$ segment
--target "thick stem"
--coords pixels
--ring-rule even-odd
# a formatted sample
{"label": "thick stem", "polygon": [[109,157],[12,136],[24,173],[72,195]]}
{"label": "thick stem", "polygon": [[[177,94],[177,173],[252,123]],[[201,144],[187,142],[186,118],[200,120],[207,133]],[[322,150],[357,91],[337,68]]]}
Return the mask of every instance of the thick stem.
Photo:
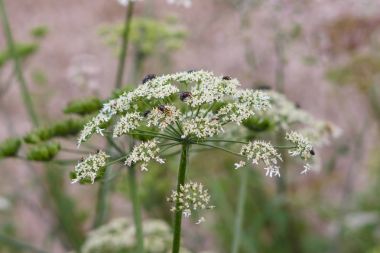
{"label": "thick stem", "polygon": [[19,83],[24,104],[30,118],[34,126],[38,126],[39,122],[38,117],[35,111],[30,93],[26,83],[26,81],[23,75],[22,69],[20,61],[19,56],[16,51],[11,29],[5,8],[3,0],[0,0],[0,15],[2,23],[4,34],[10,51],[14,60],[14,67],[15,73]]}
{"label": "thick stem", "polygon": [[133,1],[129,1],[128,6],[126,10],[125,16],[124,29],[122,36],[122,45],[121,52],[119,57],[119,61],[117,73],[116,82],[115,84],[116,88],[120,88],[122,85],[125,63],[129,41],[129,37],[131,21],[132,19],[134,6],[134,2]]}
{"label": "thick stem", "polygon": [[240,244],[240,241],[242,233],[242,225],[244,214],[244,210],[246,199],[248,184],[248,175],[249,171],[248,168],[244,168],[242,172],[240,174],[240,189],[239,189],[237,213],[235,217],[234,228],[233,240],[231,252],[234,253],[238,253]]}
{"label": "thick stem", "polygon": [[[179,253],[180,247],[181,233],[182,211],[178,210],[180,205],[179,199],[177,199],[176,203],[176,207],[174,223],[174,231],[173,240],[172,253]],[[189,152],[189,144],[182,144],[182,149],[180,161],[178,176],[177,185],[177,192],[181,191],[180,190],[181,185],[184,185],[185,183],[186,174],[186,170],[188,162]]]}
{"label": "thick stem", "polygon": [[131,166],[129,169],[129,175],[128,180],[129,178],[130,193],[130,197],[132,201],[133,211],[133,215],[135,227],[136,235],[137,246],[136,249],[138,253],[143,253],[144,251],[144,239],[142,225],[141,209],[137,186],[135,166]]}

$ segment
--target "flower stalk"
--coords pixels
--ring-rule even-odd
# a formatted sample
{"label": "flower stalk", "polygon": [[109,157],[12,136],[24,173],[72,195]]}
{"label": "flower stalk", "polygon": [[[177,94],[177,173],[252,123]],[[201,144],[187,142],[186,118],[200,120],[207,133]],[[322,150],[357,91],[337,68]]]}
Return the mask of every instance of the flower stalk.
{"label": "flower stalk", "polygon": [[4,34],[10,51],[14,59],[14,70],[19,83],[22,97],[25,107],[30,118],[34,126],[38,126],[39,122],[38,117],[33,104],[32,98],[22,71],[20,60],[18,55],[15,49],[15,44],[10,26],[8,18],[3,0],[0,0],[0,15],[2,23]]}
{"label": "flower stalk", "polygon": [[240,174],[240,185],[238,199],[237,208],[237,212],[235,217],[234,226],[233,240],[231,252],[234,253],[238,253],[239,251],[241,235],[242,235],[242,224],[244,216],[244,209],[245,205],[248,186],[248,175],[249,171],[248,168],[244,168],[242,172]]}
{"label": "flower stalk", "polygon": [[[172,253],[179,253],[180,248],[181,234],[182,212],[179,207],[180,205],[179,197],[176,202],[176,208],[174,222],[174,231],[173,240]],[[188,162],[190,145],[186,143],[184,143],[183,145],[182,143],[182,148],[179,167],[177,185],[177,192],[180,192],[181,185],[185,185],[186,171]]]}
{"label": "flower stalk", "polygon": [[138,194],[138,189],[136,177],[136,172],[135,165],[133,165],[129,167],[128,172],[128,178],[130,189],[130,197],[132,201],[133,211],[133,215],[135,227],[136,235],[137,242],[136,249],[138,253],[143,253],[144,251],[144,241],[142,224],[141,209],[140,200]]}
{"label": "flower stalk", "polygon": [[130,26],[131,24],[133,14],[134,6],[134,1],[130,1],[126,9],[124,26],[125,25],[122,37],[122,46],[119,58],[119,62],[118,67],[116,81],[116,89],[121,88],[123,80],[123,77],[127,52],[129,41]]}

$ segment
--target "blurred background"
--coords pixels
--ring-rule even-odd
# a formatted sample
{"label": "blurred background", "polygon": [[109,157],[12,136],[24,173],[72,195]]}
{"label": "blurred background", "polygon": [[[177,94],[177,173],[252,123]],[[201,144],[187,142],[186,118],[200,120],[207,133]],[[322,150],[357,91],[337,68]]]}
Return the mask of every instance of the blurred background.
{"label": "blurred background", "polygon": [[[307,175],[300,175],[294,164],[288,163],[285,185],[280,187],[277,181],[265,176],[262,170],[252,170],[249,175],[249,189],[243,226],[242,246],[239,252],[245,253],[264,252],[380,252],[380,144],[379,140],[380,104],[380,0],[374,0],[266,0],[194,0],[190,8],[175,6],[159,0],[145,0],[136,3],[127,60],[124,84],[137,84],[148,73],[162,74],[193,69],[202,69],[238,78],[245,87],[270,87],[283,93],[303,109],[318,117],[332,122],[343,130],[342,135],[324,148],[316,151],[319,158],[319,169]],[[112,94],[117,66],[118,46],[126,7],[112,0],[4,0],[14,38],[19,47],[23,70],[41,121],[47,124],[63,117],[62,109],[70,100],[91,96],[106,98]],[[69,177],[70,168],[46,168],[37,163],[29,163],[15,159],[0,160],[0,233],[8,236],[4,239],[0,238],[0,252],[29,252],[23,247],[15,244],[23,242],[48,252],[61,253],[80,248],[92,227],[95,214],[98,185],[71,185]],[[210,188],[216,208],[202,227],[186,221],[184,231],[184,245],[195,252],[229,252],[236,208],[236,192],[240,178],[230,171],[235,160],[216,151],[213,156],[202,152],[191,159],[193,177],[201,178]],[[7,55],[7,45],[3,29],[0,38],[0,140],[16,135],[21,136],[32,129],[13,70],[12,62]],[[171,216],[165,197],[174,184],[161,178],[176,176],[156,167],[139,179],[145,219],[156,218],[170,222]],[[107,219],[128,216],[131,211],[125,179],[119,177],[112,185],[108,200],[110,204]],[[175,158],[170,164],[177,166]]]}

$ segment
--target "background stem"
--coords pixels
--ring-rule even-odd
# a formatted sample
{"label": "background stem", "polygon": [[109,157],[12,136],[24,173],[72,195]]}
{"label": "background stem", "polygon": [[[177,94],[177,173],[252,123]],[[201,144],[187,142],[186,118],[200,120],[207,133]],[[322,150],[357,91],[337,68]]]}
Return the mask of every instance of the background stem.
{"label": "background stem", "polygon": [[[180,205],[178,198],[176,202],[176,207],[174,223],[174,229],[173,242],[172,253],[179,253],[180,247],[181,233],[182,211],[183,210],[178,210],[178,209]],[[180,190],[180,186],[185,184],[186,172],[189,154],[189,144],[183,144],[182,147],[180,162],[178,175],[177,186],[177,192],[181,191]]]}
{"label": "background stem", "polygon": [[123,77],[125,65],[125,60],[127,55],[127,51],[129,42],[129,35],[131,22],[133,14],[134,7],[134,3],[133,1],[129,1],[125,16],[124,29],[122,37],[122,46],[119,58],[119,62],[118,67],[116,81],[115,87],[117,88],[121,88],[123,80]]}
{"label": "background stem", "polygon": [[96,228],[100,226],[105,222],[107,215],[108,211],[107,207],[108,199],[108,193],[110,189],[112,169],[113,168],[109,167],[105,170],[104,180],[100,183],[97,199],[96,212],[93,227]]}
{"label": "background stem", "polygon": [[8,236],[2,235],[0,233],[0,242],[5,245],[15,250],[17,250],[18,253],[20,251],[24,252],[24,251],[36,253],[47,253],[47,252],[36,248],[33,246],[21,241],[15,239]]}
{"label": "background stem", "polygon": [[30,93],[23,74],[19,57],[15,49],[15,44],[13,38],[12,33],[7,15],[7,14],[3,0],[0,0],[0,15],[2,23],[3,31],[10,51],[14,60],[14,68],[17,79],[20,86],[21,93],[24,104],[28,114],[32,122],[35,127],[39,125],[38,117],[35,111]]}
{"label": "background stem", "polygon": [[[124,74],[125,64],[126,59],[129,40],[129,36],[130,24],[132,19],[134,6],[134,2],[129,2],[128,6],[125,13],[124,31],[121,39],[122,39],[121,51],[118,64],[116,76],[115,87],[117,89],[121,87]],[[97,205],[94,223],[93,227],[96,228],[103,224],[106,220],[107,216],[108,202],[108,195],[111,187],[110,186],[111,182],[110,181],[110,168],[106,168],[106,173],[103,180],[100,184],[99,189],[97,200]],[[112,138],[107,138],[108,144],[107,150],[108,152],[112,146],[122,155],[122,151],[115,147],[115,143],[113,142]]]}
{"label": "background stem", "polygon": [[244,209],[245,205],[248,186],[248,178],[249,168],[243,168],[241,172],[240,173],[240,185],[238,198],[237,211],[235,218],[234,227],[233,239],[231,252],[234,253],[238,253],[242,231],[242,225],[244,214]]}
{"label": "background stem", "polygon": [[137,246],[136,248],[138,253],[143,253],[144,251],[144,239],[142,225],[141,209],[137,186],[135,166],[131,166],[128,171],[129,173],[129,177],[130,195],[132,202],[133,210],[133,214],[135,226],[136,236],[137,242]]}

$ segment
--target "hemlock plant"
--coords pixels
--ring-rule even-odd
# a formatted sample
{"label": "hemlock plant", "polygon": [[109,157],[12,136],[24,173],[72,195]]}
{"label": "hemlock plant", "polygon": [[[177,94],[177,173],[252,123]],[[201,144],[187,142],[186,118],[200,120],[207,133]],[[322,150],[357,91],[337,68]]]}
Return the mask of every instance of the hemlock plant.
{"label": "hemlock plant", "polygon": [[[64,112],[78,117],[56,122],[47,127],[40,127],[32,130],[22,138],[12,138],[0,143],[0,158],[12,157],[42,162],[55,162],[68,165],[78,158],[78,162],[71,174],[72,183],[86,184],[108,179],[103,176],[112,165],[122,164],[131,175],[130,189],[133,193],[131,197],[134,211],[137,242],[143,248],[144,234],[140,214],[138,203],[137,185],[134,179],[134,169],[137,165],[143,173],[149,173],[150,163],[155,162],[164,167],[168,156],[180,154],[177,187],[168,195],[167,199],[175,216],[173,234],[173,252],[178,252],[181,245],[180,241],[182,217],[196,219],[196,224],[204,223],[205,217],[201,215],[204,211],[216,208],[206,186],[199,182],[185,180],[190,153],[205,150],[221,150],[237,156],[235,166],[231,168],[231,174],[238,169],[248,170],[248,166],[264,168],[266,176],[280,176],[284,150],[288,150],[290,156],[297,157],[304,163],[303,174],[311,170],[316,146],[324,145],[333,137],[339,135],[339,130],[333,124],[315,118],[288,100],[284,95],[271,91],[243,89],[238,81],[228,76],[217,76],[210,72],[193,70],[163,76],[147,75],[139,86],[134,89],[128,87],[113,93],[110,99],[102,100],[93,97],[69,103]],[[83,143],[88,141],[94,133],[103,136],[116,152],[107,153],[97,149],[98,145]],[[259,139],[257,132],[284,133],[280,145],[273,144],[268,138]],[[77,145],[81,148],[73,151],[61,141],[79,133]],[[91,153],[82,159],[74,155],[73,160],[57,160],[61,152],[73,154]],[[26,152],[21,151],[23,146],[28,146]]]}
{"label": "hemlock plant", "polygon": [[[286,113],[278,114],[272,110],[273,99],[285,99],[280,96],[271,96],[262,90],[243,89],[238,80],[227,76],[217,76],[210,72],[201,70],[183,72],[161,76],[147,75],[139,86],[133,90],[125,92],[118,97],[107,101],[97,115],[92,118],[84,127],[78,138],[78,146],[89,140],[93,134],[98,134],[108,139],[113,139],[114,144],[120,152],[120,157],[111,157],[102,151],[98,152],[79,162],[74,171],[73,182],[83,181],[92,183],[104,172],[103,168],[109,165],[122,162],[129,168],[139,165],[142,172],[149,173],[149,163],[154,162],[165,165],[165,156],[171,154],[180,154],[177,187],[168,198],[169,202],[174,203],[171,209],[175,216],[174,225],[173,252],[178,252],[180,247],[181,225],[182,217],[198,216],[199,211],[213,208],[211,198],[206,189],[200,182],[186,182],[186,174],[189,156],[194,147],[201,146],[205,150],[216,149],[237,155],[235,169],[247,169],[248,164],[265,169],[268,176],[280,176],[281,172],[280,168],[282,159],[279,149],[288,149],[289,155],[301,158],[304,162],[303,174],[310,170],[312,158],[315,154],[312,144],[306,136],[294,131],[287,132],[285,138],[286,145],[275,145],[268,141],[251,138],[247,138],[246,126],[253,117],[258,123],[265,119],[279,121],[283,124],[285,120],[278,119]],[[134,140],[134,144],[129,152],[119,145],[125,136]],[[300,111],[295,107],[293,111],[289,110],[287,117]],[[326,131],[320,134],[319,138],[330,134]],[[202,216],[197,223],[198,224],[206,220]],[[276,122],[277,127],[281,125]],[[306,128],[310,131],[311,127]]]}

